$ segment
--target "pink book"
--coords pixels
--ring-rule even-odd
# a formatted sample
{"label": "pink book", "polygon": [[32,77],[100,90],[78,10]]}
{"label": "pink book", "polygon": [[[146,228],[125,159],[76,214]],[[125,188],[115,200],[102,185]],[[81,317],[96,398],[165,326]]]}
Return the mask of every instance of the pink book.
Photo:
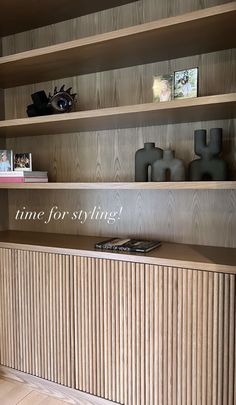
{"label": "pink book", "polygon": [[0,183],[37,183],[43,183],[48,182],[48,179],[46,178],[33,178],[15,177],[0,177]]}
{"label": "pink book", "polygon": [[0,183],[23,183],[25,182],[23,177],[0,177]]}

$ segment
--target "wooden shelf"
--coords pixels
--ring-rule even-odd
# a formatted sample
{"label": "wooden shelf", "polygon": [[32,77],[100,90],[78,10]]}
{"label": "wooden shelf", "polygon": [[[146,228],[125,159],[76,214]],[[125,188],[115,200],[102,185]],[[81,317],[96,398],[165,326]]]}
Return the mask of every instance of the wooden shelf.
{"label": "wooden shelf", "polygon": [[236,190],[236,181],[214,181],[192,182],[188,181],[188,182],[116,182],[103,182],[91,183],[87,182],[81,183],[60,182],[38,183],[0,183],[0,189],[17,190]]}
{"label": "wooden shelf", "polygon": [[[148,63],[156,61],[171,59],[236,47],[236,1],[229,3],[185,14],[111,32],[56,45],[25,52],[0,58],[0,87],[4,88],[45,81],[77,75]],[[222,28],[225,34],[222,35]]]}
{"label": "wooden shelf", "polygon": [[222,119],[236,118],[236,93],[179,100],[173,100],[168,102],[140,104],[131,106],[126,106],[109,108],[54,115],[32,118],[28,118],[0,121],[0,136],[5,137],[15,137],[80,132],[94,131],[114,129],[142,127],[147,126],[186,122],[217,120]]}
{"label": "wooden shelf", "polygon": [[236,274],[236,249],[231,248],[213,247],[190,245],[170,243],[163,243],[162,246],[147,254],[114,253],[105,251],[99,251],[94,248],[94,244],[107,238],[95,237],[42,233],[14,231],[0,232],[0,247],[26,250],[39,251],[82,256],[93,257],[142,263],[175,267]]}
{"label": "wooden shelf", "polygon": [[0,29],[0,36],[4,36],[55,23],[106,9],[111,8],[135,1],[137,0],[101,0],[97,1],[87,0],[49,0],[34,1],[32,6],[32,0],[20,0],[20,7],[19,4],[19,0],[1,0]]}

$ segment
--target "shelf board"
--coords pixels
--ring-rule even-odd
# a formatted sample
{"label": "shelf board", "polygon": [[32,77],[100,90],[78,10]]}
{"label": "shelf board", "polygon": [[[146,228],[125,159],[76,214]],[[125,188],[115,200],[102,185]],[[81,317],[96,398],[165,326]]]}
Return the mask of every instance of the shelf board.
{"label": "shelf board", "polygon": [[192,182],[188,181],[189,182],[120,182],[99,182],[95,183],[85,182],[84,183],[68,182],[30,183],[0,183],[0,189],[17,190],[236,190],[236,181],[212,181]]}
{"label": "shelf board", "polygon": [[95,243],[102,241],[106,237],[96,237],[69,235],[30,232],[12,231],[0,232],[0,247],[5,248],[19,249],[73,255],[83,256],[141,263],[176,267],[208,271],[228,273],[236,274],[236,249],[230,248],[214,247],[168,243],[163,243],[162,246],[147,254],[123,253],[99,251],[94,248]]}
{"label": "shelf board", "polygon": [[236,1],[229,3],[185,14],[111,32],[25,52],[0,58],[0,87],[4,88],[62,78],[77,75],[148,63],[176,58],[236,47]]}
{"label": "shelf board", "polygon": [[19,0],[1,0],[0,29],[0,36],[4,36],[36,28],[74,18],[84,15],[118,6],[135,1],[137,0],[101,0],[97,1],[87,0],[46,0],[34,1],[32,6],[32,0],[20,0],[20,7],[19,4]]}
{"label": "shelf board", "polygon": [[140,127],[187,122],[216,120],[234,118],[236,117],[236,93],[202,97],[197,98],[177,100],[173,100],[168,102],[140,104],[131,106],[125,106],[93,110],[31,118],[26,118],[10,120],[0,121],[0,136],[5,137],[14,137],[46,135],[65,133],[96,131],[105,130]]}

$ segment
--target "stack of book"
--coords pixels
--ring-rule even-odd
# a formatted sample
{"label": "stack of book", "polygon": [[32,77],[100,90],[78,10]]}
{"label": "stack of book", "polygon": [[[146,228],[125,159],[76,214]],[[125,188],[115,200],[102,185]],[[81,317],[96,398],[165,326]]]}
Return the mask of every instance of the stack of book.
{"label": "stack of book", "polygon": [[160,246],[161,246],[161,242],[156,240],[140,240],[127,238],[127,239],[116,238],[112,238],[101,242],[96,243],[95,248],[100,249],[116,251],[129,252],[136,252],[147,253],[156,248]]}
{"label": "stack of book", "polygon": [[47,172],[31,171],[10,171],[6,172],[0,172],[0,183],[44,183],[48,182],[48,176]]}

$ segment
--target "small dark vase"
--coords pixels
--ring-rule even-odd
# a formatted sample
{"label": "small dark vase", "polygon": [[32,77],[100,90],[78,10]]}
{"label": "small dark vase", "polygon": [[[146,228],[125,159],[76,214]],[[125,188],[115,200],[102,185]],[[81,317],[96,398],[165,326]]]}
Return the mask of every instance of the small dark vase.
{"label": "small dark vase", "polygon": [[163,155],[163,159],[155,161],[153,165],[153,181],[160,182],[168,181],[167,180],[167,174],[169,170],[170,177],[170,181],[184,181],[185,179],[185,168],[182,160],[178,159],[175,158],[175,156],[174,151],[170,150],[165,150]]}
{"label": "small dark vase", "polygon": [[[163,154],[163,150],[159,148],[155,147],[155,143],[148,142],[150,143],[144,143],[144,148],[137,151],[135,155],[135,181],[138,182],[147,182],[148,180],[148,170],[149,166],[153,167],[152,166],[155,161],[159,159],[162,159]],[[152,179],[152,172],[151,174],[151,181]]]}
{"label": "small dark vase", "polygon": [[191,181],[222,181],[227,180],[227,165],[225,161],[219,157],[222,150],[222,128],[214,128],[210,130],[210,141],[208,146],[206,140],[207,130],[196,130],[194,133],[194,149],[196,155],[200,156],[200,159],[197,159],[191,162],[189,166],[189,177]]}

